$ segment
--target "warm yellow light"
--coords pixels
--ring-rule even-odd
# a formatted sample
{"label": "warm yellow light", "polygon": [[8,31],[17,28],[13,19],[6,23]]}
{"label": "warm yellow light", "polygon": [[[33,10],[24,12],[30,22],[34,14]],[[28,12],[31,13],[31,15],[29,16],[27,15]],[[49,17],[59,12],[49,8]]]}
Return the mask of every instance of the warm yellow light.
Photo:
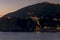
{"label": "warm yellow light", "polygon": [[40,27],[36,26],[35,31],[40,31]]}
{"label": "warm yellow light", "polygon": [[49,27],[45,26],[44,25],[44,29],[47,29]]}
{"label": "warm yellow light", "polygon": [[60,27],[55,28],[58,30],[60,30]]}
{"label": "warm yellow light", "polygon": [[9,19],[11,19],[11,17],[6,17]]}

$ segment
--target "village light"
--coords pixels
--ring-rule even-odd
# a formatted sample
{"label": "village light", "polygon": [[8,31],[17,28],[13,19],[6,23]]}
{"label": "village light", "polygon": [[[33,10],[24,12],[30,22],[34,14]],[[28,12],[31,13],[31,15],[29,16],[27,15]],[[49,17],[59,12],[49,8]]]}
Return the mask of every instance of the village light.
{"label": "village light", "polygon": [[7,18],[10,19],[12,18],[8,16]]}

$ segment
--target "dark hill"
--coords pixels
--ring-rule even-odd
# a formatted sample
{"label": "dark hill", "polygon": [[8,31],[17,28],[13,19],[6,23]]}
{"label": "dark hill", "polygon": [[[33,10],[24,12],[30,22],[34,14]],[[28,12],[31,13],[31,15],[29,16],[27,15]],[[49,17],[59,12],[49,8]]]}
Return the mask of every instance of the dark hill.
{"label": "dark hill", "polygon": [[[46,2],[42,2],[44,3],[39,3],[25,7],[14,12],[7,14],[3,16],[1,22],[0,27],[2,31],[12,31],[10,30],[15,31],[35,31],[36,26],[37,26],[36,22],[31,19],[30,17],[35,17],[33,16],[40,18],[39,21],[39,22],[42,27],[41,31],[43,29],[44,31],[44,26],[47,26],[52,27],[52,29],[57,28],[55,27],[57,24],[60,25],[60,21],[58,21],[60,20],[56,21],[51,20],[54,18],[58,18],[59,20],[60,16],[60,4],[54,4]],[[42,18],[43,18],[43,19],[42,20]],[[46,25],[45,24],[46,22]],[[39,25],[38,24],[38,26],[39,26]]]}
{"label": "dark hill", "polygon": [[47,15],[52,16],[59,16],[60,12],[60,5],[58,4],[54,4],[46,2],[42,2],[44,3],[40,3],[28,6],[29,7],[25,7],[14,12],[8,14],[4,16],[3,17],[3,18],[8,16],[13,17],[17,17],[24,18],[30,16],[39,16],[37,17],[44,16],[49,16]]}

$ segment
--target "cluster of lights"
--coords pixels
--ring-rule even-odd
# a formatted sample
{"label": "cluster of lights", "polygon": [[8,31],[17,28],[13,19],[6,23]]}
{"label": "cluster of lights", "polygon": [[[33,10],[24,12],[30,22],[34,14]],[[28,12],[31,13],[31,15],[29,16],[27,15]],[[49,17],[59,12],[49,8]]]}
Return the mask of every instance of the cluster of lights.
{"label": "cluster of lights", "polygon": [[58,21],[59,20],[60,22],[60,19],[54,18],[53,19],[53,20]]}

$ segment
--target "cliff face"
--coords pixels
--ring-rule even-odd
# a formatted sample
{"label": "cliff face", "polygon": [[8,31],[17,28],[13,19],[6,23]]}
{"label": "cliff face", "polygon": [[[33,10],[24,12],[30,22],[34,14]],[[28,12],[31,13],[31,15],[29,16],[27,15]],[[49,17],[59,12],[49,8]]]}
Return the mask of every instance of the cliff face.
{"label": "cliff face", "polygon": [[[38,3],[38,4],[31,5],[27,7],[25,7],[14,12],[10,13],[3,16],[1,21],[1,25],[0,26],[1,26],[1,30],[8,30],[9,31],[9,30],[13,30],[13,31],[34,31],[37,25],[36,22],[34,21],[30,17],[36,17],[39,18],[39,22],[41,22],[41,24],[40,24],[42,26],[42,29],[44,26],[50,26],[50,27],[53,25],[53,27],[56,26],[57,24],[60,25],[60,20],[58,20],[58,22],[55,21],[55,22],[53,20],[55,17],[56,19],[60,19],[60,5],[59,4],[52,4],[53,3],[43,2],[43,3]],[[55,23],[55,24],[54,24]],[[46,25],[45,24],[46,24]]]}

